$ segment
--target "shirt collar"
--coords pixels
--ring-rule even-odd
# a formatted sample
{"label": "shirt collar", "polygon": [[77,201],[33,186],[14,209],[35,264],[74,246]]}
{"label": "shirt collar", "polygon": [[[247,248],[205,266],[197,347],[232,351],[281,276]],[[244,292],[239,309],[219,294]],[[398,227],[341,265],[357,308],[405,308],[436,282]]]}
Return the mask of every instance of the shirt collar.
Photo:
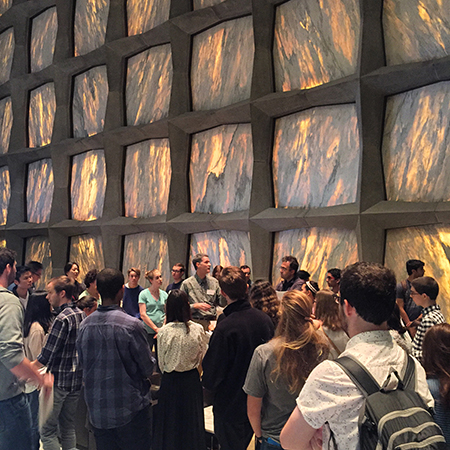
{"label": "shirt collar", "polygon": [[73,307],[76,305],[72,302],[67,302],[69,303],[64,303],[64,304],[56,308],[54,308],[54,312],[57,314],[58,314],[66,308],[69,307]]}
{"label": "shirt collar", "polygon": [[206,286],[207,284],[208,275],[206,275],[204,279],[201,279],[195,272],[194,276],[201,287],[202,286]]}
{"label": "shirt collar", "polygon": [[369,331],[360,333],[352,337],[347,343],[346,350],[357,345],[361,343],[377,344],[386,345],[392,345],[392,337],[389,330],[376,330],[374,331]]}
{"label": "shirt collar", "polygon": [[97,308],[98,311],[103,312],[114,310],[118,310],[123,309],[118,305],[109,305],[107,306],[99,305]]}
{"label": "shirt collar", "polygon": [[433,311],[437,310],[439,311],[441,309],[439,305],[435,304],[433,305],[431,305],[423,309],[422,314],[425,315]]}
{"label": "shirt collar", "polygon": [[224,308],[223,313],[227,316],[234,312],[239,311],[243,309],[250,308],[251,306],[247,299],[243,299],[241,300],[237,300],[231,303]]}

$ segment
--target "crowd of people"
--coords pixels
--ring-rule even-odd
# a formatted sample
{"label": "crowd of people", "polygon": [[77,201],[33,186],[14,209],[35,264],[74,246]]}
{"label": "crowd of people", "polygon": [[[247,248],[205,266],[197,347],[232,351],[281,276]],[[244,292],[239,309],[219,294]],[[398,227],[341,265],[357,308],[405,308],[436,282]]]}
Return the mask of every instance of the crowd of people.
{"label": "crowd of people", "polygon": [[[185,279],[186,268],[181,262],[172,266],[172,282],[163,289],[163,277],[158,269],[144,272],[149,288],[140,287],[141,269],[129,267],[126,280],[118,269],[89,270],[82,283],[78,281],[80,269],[76,262],[69,262],[64,269],[65,275],[51,279],[43,292],[34,288],[42,273],[42,264],[32,261],[24,266],[16,266],[14,251],[0,248],[0,449],[38,450],[41,440],[44,450],[76,449],[75,416],[82,388],[88,412],[89,428],[93,431],[98,450],[127,449],[144,450],[206,450],[204,415],[205,398],[212,398],[215,434],[222,450],[246,450],[254,434],[257,448],[262,449],[360,449],[359,411],[364,407],[365,394],[345,369],[344,360],[350,358],[363,366],[384,390],[397,390],[410,362],[414,375],[412,389],[418,394],[424,410],[434,408],[434,419],[439,426],[426,438],[437,448],[445,448],[444,437],[450,441],[450,329],[437,302],[439,287],[435,279],[426,276],[422,260],[409,260],[406,264],[407,278],[398,284],[392,271],[378,264],[359,262],[343,269],[329,268],[323,288],[302,269],[293,255],[282,257],[279,282],[274,286],[267,280],[252,281],[250,266],[215,266],[211,277],[211,263],[207,254],[196,254],[192,261],[195,274]],[[156,402],[151,397],[151,378],[157,372],[162,374]],[[53,404],[45,418],[39,416],[40,401]],[[398,374],[399,382],[389,385],[392,373]]]}

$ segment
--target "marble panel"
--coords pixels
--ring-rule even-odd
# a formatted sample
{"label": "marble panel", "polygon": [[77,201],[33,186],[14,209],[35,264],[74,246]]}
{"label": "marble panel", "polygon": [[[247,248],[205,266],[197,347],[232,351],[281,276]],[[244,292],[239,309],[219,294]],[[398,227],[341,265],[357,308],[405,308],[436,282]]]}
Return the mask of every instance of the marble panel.
{"label": "marble panel", "polygon": [[450,154],[448,150],[450,146],[450,82],[441,82],[393,96],[388,98],[386,106],[385,123],[382,149],[387,199],[393,201],[423,202],[450,201]]}
{"label": "marble panel", "polygon": [[298,259],[300,268],[307,271],[311,274],[311,279],[317,281],[320,287],[327,287],[326,282],[326,274],[328,269],[335,267],[342,268],[357,261],[358,257],[356,233],[352,230],[338,229],[310,228],[308,229],[295,229],[283,231],[275,234],[275,239],[273,263],[272,280],[274,284],[278,283],[281,279],[279,270],[282,257],[289,255],[293,255]]}
{"label": "marble panel", "polygon": [[71,195],[72,219],[83,221],[91,221],[102,217],[107,180],[104,150],[94,150],[77,155],[73,157],[71,185]]}
{"label": "marble panel", "polygon": [[7,97],[0,100],[0,154],[4,154],[8,151],[13,120],[12,104],[11,97]]}
{"label": "marble panel", "polygon": [[50,241],[49,241],[48,237],[40,236],[26,238],[25,248],[25,262],[32,261],[37,261],[43,263],[43,270],[41,278],[36,284],[36,289],[44,289],[52,277],[52,272],[53,268],[52,265]]}
{"label": "marble panel", "polygon": [[28,222],[37,223],[44,223],[49,221],[50,217],[54,188],[53,172],[51,159],[44,159],[39,161],[29,164],[28,169],[27,198],[27,218]]}
{"label": "marble panel", "polygon": [[84,235],[72,236],[70,240],[70,250],[69,261],[77,262],[80,268],[80,273],[78,279],[81,283],[83,281],[85,276],[88,271],[95,268],[101,271],[105,266],[103,252],[102,237],[88,234],[82,234]]}
{"label": "marble panel", "polygon": [[191,212],[212,213],[226,213],[245,210],[249,209],[253,166],[253,154],[251,130],[250,124],[237,124],[221,126],[193,135],[190,168],[190,178]]}
{"label": "marble panel", "polygon": [[170,7],[170,0],[127,0],[127,10],[128,32],[129,36],[140,34],[145,32],[161,24],[169,19]]}
{"label": "marble panel", "polygon": [[74,137],[88,137],[94,135],[103,131],[109,90],[107,78],[107,66],[97,66],[75,77],[72,109],[73,117],[73,133]]}
{"label": "marble panel", "polygon": [[413,62],[440,58],[450,55],[450,6],[447,1],[437,0],[384,0],[383,17],[385,49],[387,65],[403,64]]}
{"label": "marble panel", "polygon": [[6,224],[7,220],[8,209],[10,200],[11,192],[11,188],[9,172],[8,166],[0,167],[0,190],[1,194],[0,201],[0,226]]}
{"label": "marble panel", "polygon": [[76,56],[84,55],[102,46],[105,42],[106,30],[107,26],[110,2],[109,0],[77,0],[76,3],[74,27],[74,35],[75,47],[74,52]]}
{"label": "marble panel", "polygon": [[29,145],[30,148],[42,147],[51,143],[56,109],[56,99],[54,83],[52,82],[41,86],[35,89],[30,92],[28,131]]}
{"label": "marble panel", "polygon": [[430,225],[428,226],[404,228],[387,230],[386,236],[385,265],[395,271],[398,282],[407,278],[406,265],[406,261],[410,259],[418,259],[425,262],[425,275],[435,278],[438,282],[440,291],[437,300],[442,309],[447,321],[450,319],[450,279],[448,275],[450,272],[450,225]]}
{"label": "marble panel", "polygon": [[212,6],[216,5],[220,3],[224,2],[224,0],[193,0],[193,9],[196,10]]}
{"label": "marble panel", "polygon": [[6,247],[6,240],[4,239],[0,239],[0,248],[2,248]]}
{"label": "marble panel", "polygon": [[276,11],[274,45],[273,51],[276,91],[285,91],[310,88],[356,73],[360,27],[359,0],[291,0],[277,7]]}
{"label": "marble panel", "polygon": [[56,6],[48,9],[33,19],[32,24],[31,44],[30,53],[30,64],[31,72],[37,72],[51,65],[53,61],[58,25]]}
{"label": "marble panel", "polygon": [[170,44],[166,44],[159,46],[153,47],[132,57],[128,61],[126,91],[126,99],[127,125],[140,125],[154,122],[168,116],[173,71],[172,62],[172,56]]}
{"label": "marble panel", "polygon": [[12,5],[12,0],[0,0],[0,16],[6,12]]}
{"label": "marble panel", "polygon": [[361,150],[358,123],[355,104],[347,104],[328,107],[320,107],[307,110],[281,118],[276,121],[273,157],[273,170],[276,207],[323,207],[356,202],[358,183],[358,175]]}
{"label": "marble panel", "polygon": [[254,46],[252,17],[248,16],[222,23],[194,36],[193,41],[191,76],[192,104],[194,110],[202,110],[215,109],[245,100],[250,97],[252,73],[254,56]]}
{"label": "marble panel", "polygon": [[144,141],[127,147],[125,168],[124,183],[125,217],[139,217],[146,218],[166,214],[167,210],[172,170],[171,165],[169,139],[155,139]]}
{"label": "marble panel", "polygon": [[216,230],[202,233],[191,234],[189,273],[191,276],[194,272],[192,262],[193,257],[198,253],[203,253],[208,254],[211,262],[211,274],[215,265],[221,265],[224,267],[232,265],[239,266],[246,264],[252,267],[251,251],[249,233],[241,231]]}
{"label": "marble panel", "polygon": [[14,32],[13,28],[10,28],[0,34],[0,85],[8,81],[10,77],[10,75],[12,64],[15,46]]}
{"label": "marble panel", "polygon": [[149,283],[145,278],[145,272],[155,269],[160,270],[163,280],[162,288],[165,289],[166,286],[171,283],[171,274],[169,262],[168,245],[167,236],[161,233],[145,232],[125,236],[124,245],[123,272],[126,280],[127,278],[127,270],[132,267],[140,268],[141,272],[141,276],[139,284],[144,287],[148,287]]}

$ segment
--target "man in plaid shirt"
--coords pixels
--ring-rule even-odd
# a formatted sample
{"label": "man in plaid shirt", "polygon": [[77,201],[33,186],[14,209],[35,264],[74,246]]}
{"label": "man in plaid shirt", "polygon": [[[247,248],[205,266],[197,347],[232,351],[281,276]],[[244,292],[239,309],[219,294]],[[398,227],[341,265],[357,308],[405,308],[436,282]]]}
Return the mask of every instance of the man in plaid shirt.
{"label": "man in plaid shirt", "polygon": [[45,450],[60,450],[60,444],[58,440],[57,431],[59,425],[61,436],[61,446],[63,450],[76,449],[75,420],[75,414],[82,384],[82,372],[79,362],[75,344],[80,324],[85,317],[85,313],[75,306],[72,300],[75,290],[75,286],[67,276],[52,279],[47,285],[48,299],[50,304],[57,315],[50,330],[43,348],[35,363],[39,367],[47,366],[48,370],[54,375],[54,406],[51,414],[41,431],[41,439]]}

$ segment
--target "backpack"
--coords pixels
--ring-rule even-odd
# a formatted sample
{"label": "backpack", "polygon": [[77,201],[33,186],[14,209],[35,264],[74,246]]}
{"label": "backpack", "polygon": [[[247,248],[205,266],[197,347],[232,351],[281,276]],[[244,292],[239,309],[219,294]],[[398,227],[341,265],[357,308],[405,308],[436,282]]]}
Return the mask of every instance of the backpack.
{"label": "backpack", "polygon": [[[364,395],[365,401],[361,410],[358,424],[359,430],[359,441],[361,450],[437,450],[446,448],[445,439],[439,426],[434,422],[430,409],[415,390],[415,364],[413,359],[408,355],[406,371],[402,381],[397,371],[392,371],[381,387],[363,365],[351,357],[345,356],[335,360],[341,367]],[[393,374],[398,380],[397,388],[393,390],[386,390],[386,388]]]}

